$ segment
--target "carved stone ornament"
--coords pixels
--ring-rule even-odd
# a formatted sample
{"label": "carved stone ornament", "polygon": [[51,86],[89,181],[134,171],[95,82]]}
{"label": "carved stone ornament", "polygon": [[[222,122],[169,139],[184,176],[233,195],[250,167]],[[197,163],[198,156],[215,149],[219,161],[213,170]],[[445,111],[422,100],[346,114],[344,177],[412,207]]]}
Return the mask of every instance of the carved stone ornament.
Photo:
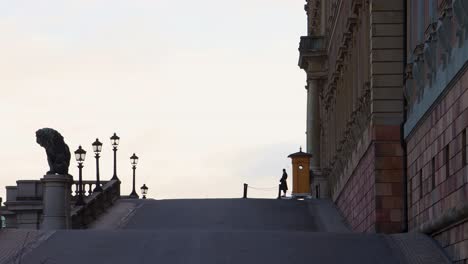
{"label": "carved stone ornament", "polygon": [[468,0],[453,0],[452,3],[452,8],[454,17],[456,22],[458,26],[457,34],[459,37],[460,41],[459,46],[463,45],[463,40],[467,39],[468,37]]}
{"label": "carved stone ornament", "polygon": [[36,142],[46,150],[47,158],[50,169],[46,174],[60,174],[64,175],[68,174],[69,167],[71,155],[67,144],[65,144],[63,136],[55,130],[50,128],[43,128],[36,131]]}
{"label": "carved stone ornament", "polygon": [[418,60],[413,63],[413,70],[412,68],[413,77],[415,85],[415,91],[418,97],[418,100],[423,96],[424,92],[424,81],[423,62],[424,61]]}
{"label": "carved stone ornament", "polygon": [[452,49],[451,41],[452,39],[452,27],[453,23],[450,16],[448,14],[448,10],[447,13],[443,17],[439,18],[439,20],[437,28],[437,36],[443,53],[442,56],[442,60],[444,68],[446,67],[450,60],[450,57]]}
{"label": "carved stone ornament", "polygon": [[436,65],[437,65],[436,58],[436,42],[431,42],[430,40],[425,42],[423,52],[424,61],[426,65],[427,70],[428,70],[427,74],[427,78],[431,81],[435,80],[437,70]]}

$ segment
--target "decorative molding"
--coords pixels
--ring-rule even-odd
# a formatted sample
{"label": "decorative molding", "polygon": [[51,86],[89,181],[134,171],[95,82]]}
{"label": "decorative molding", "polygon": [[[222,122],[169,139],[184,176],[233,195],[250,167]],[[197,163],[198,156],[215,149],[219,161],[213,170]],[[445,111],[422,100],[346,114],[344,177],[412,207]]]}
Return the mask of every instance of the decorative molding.
{"label": "decorative molding", "polygon": [[458,28],[457,33],[456,32],[458,39],[459,37],[459,47],[461,47],[462,46],[464,41],[468,38],[468,1],[464,0],[453,0],[452,5],[454,19],[457,24]]}
{"label": "decorative molding", "polygon": [[427,113],[437,101],[458,75],[459,71],[465,68],[468,61],[468,45],[467,41],[468,35],[468,0],[454,0],[442,2],[440,15],[436,22],[429,25],[426,31],[425,38],[417,47],[414,51],[408,64],[411,69],[406,71],[404,90],[404,95],[408,102],[407,120],[405,124],[404,133],[405,138],[410,136],[415,127],[423,120]]}
{"label": "decorative molding", "polygon": [[451,8],[447,8],[444,12],[442,17],[439,18],[439,20],[436,31],[437,31],[438,38],[440,45],[440,50],[442,53],[441,57],[444,69],[445,69],[450,60],[451,55],[452,47],[451,41],[453,37],[453,26],[454,24],[452,20],[451,12]]}
{"label": "decorative molding", "polygon": [[306,0],[307,2],[304,8],[307,14],[308,18],[308,23],[309,29],[308,31],[309,35],[318,35],[317,29],[319,29],[321,25],[321,9],[322,1],[320,0]]}
{"label": "decorative molding", "polygon": [[405,80],[404,93],[406,98],[409,103],[409,113],[411,113],[413,105],[420,102],[425,93],[425,87],[432,87],[437,80],[437,72],[444,71],[451,62],[454,46],[453,39],[458,37],[458,46],[462,47],[465,43],[466,38],[468,38],[468,0],[454,0],[452,1],[444,1],[441,5],[441,13],[437,21],[429,24],[425,32],[425,40],[416,46],[412,53],[413,61],[407,63],[405,71]]}
{"label": "decorative molding", "polygon": [[343,135],[343,137],[338,144],[335,152],[335,156],[333,157],[329,167],[325,174],[330,176],[330,182],[332,189],[334,188],[339,179],[339,175],[343,172],[344,167],[352,153],[358,143],[358,139],[361,138],[370,121],[371,113],[371,98],[370,83],[366,82],[364,89],[364,94],[359,98],[357,107],[352,113],[350,118],[347,122]]}
{"label": "decorative molding", "polygon": [[[326,98],[330,96],[335,98],[337,82],[342,78],[343,67],[346,63],[346,58],[350,53],[351,46],[350,43],[355,35],[356,27],[358,20],[357,16],[356,16],[365,5],[368,1],[356,0],[352,1],[352,11],[346,21],[345,31],[342,33],[341,40],[341,44],[338,49],[336,58],[334,71],[330,75],[330,81],[328,84],[328,88],[324,89],[326,94],[325,97]],[[333,3],[332,4],[332,11],[333,9]],[[326,106],[327,109],[330,106]],[[337,3],[337,1],[333,2]]]}

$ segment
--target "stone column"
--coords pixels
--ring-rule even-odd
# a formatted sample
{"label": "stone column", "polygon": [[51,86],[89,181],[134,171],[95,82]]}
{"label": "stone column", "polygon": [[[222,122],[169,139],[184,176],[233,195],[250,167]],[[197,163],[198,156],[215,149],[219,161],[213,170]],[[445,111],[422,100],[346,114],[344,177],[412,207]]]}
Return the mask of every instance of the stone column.
{"label": "stone column", "polygon": [[310,167],[312,172],[315,174],[320,174],[320,131],[319,98],[319,79],[309,79],[307,87],[307,148],[307,152],[313,155],[312,158]]}
{"label": "stone column", "polygon": [[73,177],[70,175],[46,175],[41,180],[43,184],[44,192],[43,205],[44,209],[43,216],[43,220],[41,228],[46,230],[55,229],[68,229],[71,225],[70,206],[71,186],[73,182]]}

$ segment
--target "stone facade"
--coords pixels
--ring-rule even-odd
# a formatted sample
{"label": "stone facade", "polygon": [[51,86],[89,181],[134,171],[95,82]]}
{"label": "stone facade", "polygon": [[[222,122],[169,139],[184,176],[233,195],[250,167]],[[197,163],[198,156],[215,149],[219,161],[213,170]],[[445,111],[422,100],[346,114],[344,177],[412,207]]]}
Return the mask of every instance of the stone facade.
{"label": "stone facade", "polygon": [[439,1],[409,2],[407,7],[408,11],[407,62],[405,84],[405,95],[408,102],[408,114],[404,129],[407,146],[407,192],[409,229],[421,231],[433,236],[445,250],[455,263],[468,263],[468,185],[467,148],[468,108],[468,0],[454,0],[452,1]]}
{"label": "stone facade", "polygon": [[327,1],[309,0],[305,6],[309,19],[309,36],[301,38],[299,66],[307,72],[308,109],[307,128],[307,151],[313,155],[312,170],[317,172],[312,174],[312,186],[317,178],[327,179],[329,187],[328,194],[338,206],[350,225],[357,230],[369,232],[398,232],[402,230],[403,208],[402,200],[403,184],[403,153],[400,141],[401,135],[400,125],[403,119],[404,33],[404,1],[365,0],[337,0]]}
{"label": "stone facade", "polygon": [[445,91],[443,95],[435,103],[431,109],[409,135],[408,140],[408,206],[409,226],[410,230],[420,230],[429,234],[439,241],[451,256],[453,260],[468,260],[468,213],[466,213],[468,196],[467,138],[468,118],[468,72],[465,68]]}
{"label": "stone facade", "polygon": [[308,36],[301,38],[299,66],[306,71],[308,83],[307,151],[318,157],[318,175],[329,182],[329,194],[353,229],[362,232],[385,232],[420,231],[432,236],[444,248],[455,263],[468,263],[468,144],[468,0],[418,0],[410,1],[366,0],[334,0],[328,1],[308,0],[306,6],[309,22]]}

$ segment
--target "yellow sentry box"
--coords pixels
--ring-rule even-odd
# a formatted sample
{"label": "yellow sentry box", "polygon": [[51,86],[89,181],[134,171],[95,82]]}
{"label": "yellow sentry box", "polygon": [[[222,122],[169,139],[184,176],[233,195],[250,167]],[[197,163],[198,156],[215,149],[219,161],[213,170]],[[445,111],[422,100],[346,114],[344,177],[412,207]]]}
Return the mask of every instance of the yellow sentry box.
{"label": "yellow sentry box", "polygon": [[311,195],[310,188],[310,160],[312,157],[312,155],[308,153],[303,152],[301,147],[299,152],[287,156],[292,159],[293,180],[293,184],[292,195],[295,197],[306,197]]}

